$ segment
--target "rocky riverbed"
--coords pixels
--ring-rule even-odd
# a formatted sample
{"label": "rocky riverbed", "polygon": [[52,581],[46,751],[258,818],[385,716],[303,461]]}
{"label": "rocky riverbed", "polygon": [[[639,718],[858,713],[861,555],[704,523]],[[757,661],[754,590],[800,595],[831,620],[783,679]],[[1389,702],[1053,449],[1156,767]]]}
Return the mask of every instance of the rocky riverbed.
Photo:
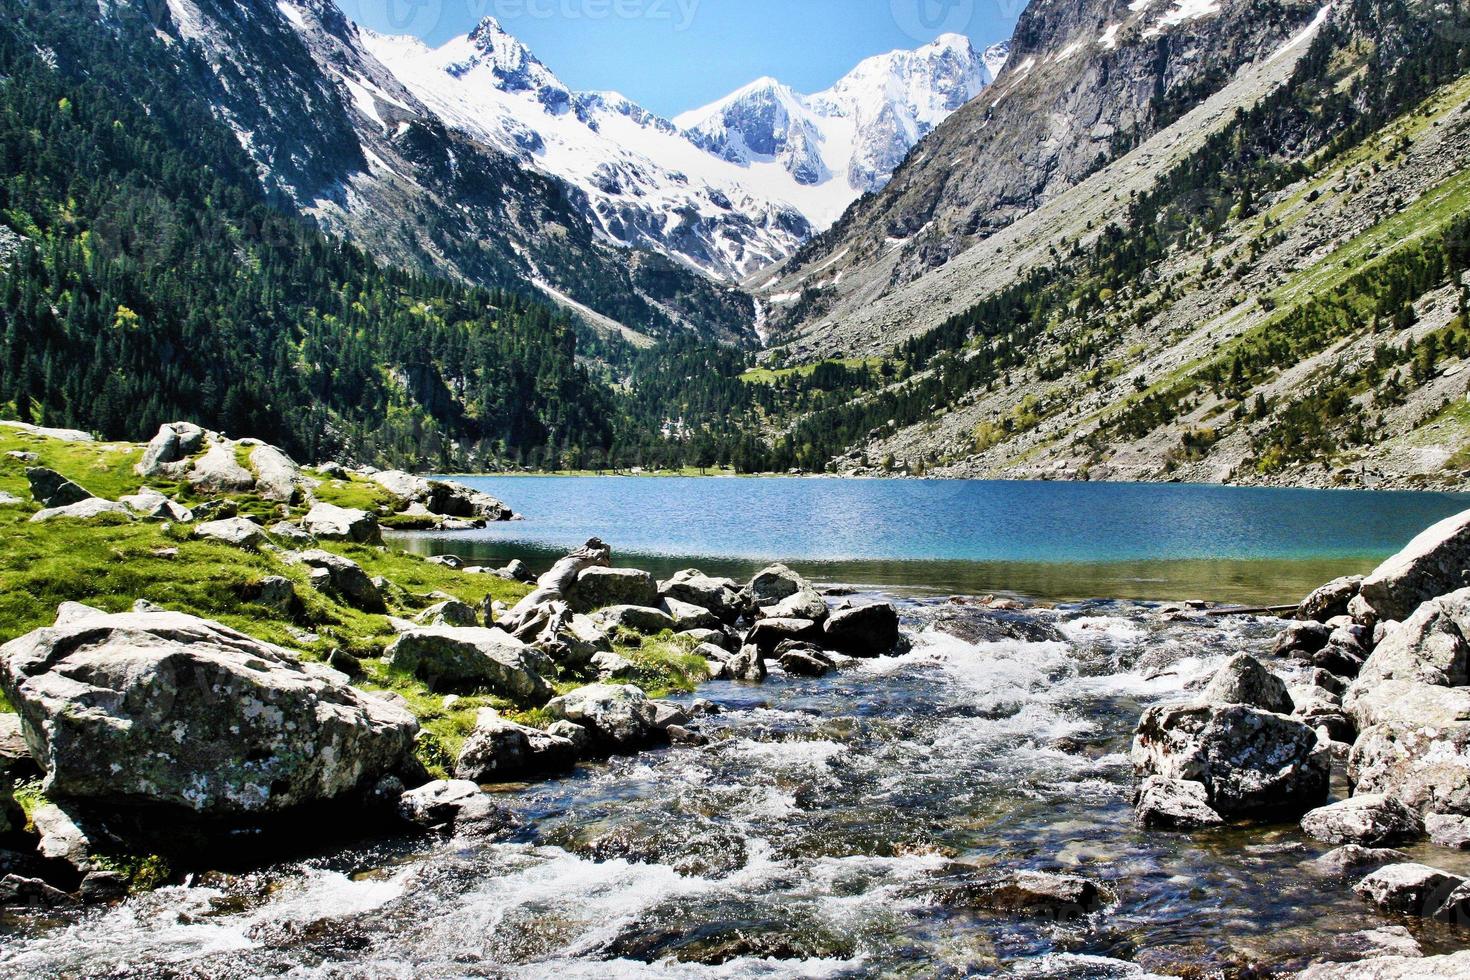
{"label": "rocky riverbed", "polygon": [[[361,471],[350,480],[400,488],[376,513],[315,499],[329,468],[302,469],[244,441],[224,455],[210,441],[171,450],[177,429],[159,435],[175,479],[245,456],[255,489],[170,496],[157,482],[114,502],[26,459],[35,515],[87,503],[92,510],[23,520],[94,535],[133,534],[136,521],[185,526],[179,545],[250,557],[230,626],[141,596],[122,612],[64,601],[51,622],[0,646],[0,687],[17,714],[0,714],[0,973],[30,976],[965,976],[1460,976],[1470,971],[1470,767],[1465,758],[1470,638],[1470,513],[1439,523],[1368,577],[1335,581],[1311,594],[1290,620],[1192,605],[1096,602],[1052,606],[993,596],[907,599],[818,585],[777,564],[740,583],[688,569],[659,582],[594,538],[523,587],[486,594],[483,583],[531,578],[524,566],[484,569],[447,557],[392,566],[403,581],[433,575],[440,591],[417,594],[359,564],[380,561],[376,521],[418,505],[441,521],[470,497],[415,478]],[[274,481],[277,523],[220,515],[223,500],[252,515]],[[252,636],[252,609],[261,631],[285,631],[301,651]],[[310,626],[337,638],[325,654]],[[477,500],[481,520],[503,512]]]}

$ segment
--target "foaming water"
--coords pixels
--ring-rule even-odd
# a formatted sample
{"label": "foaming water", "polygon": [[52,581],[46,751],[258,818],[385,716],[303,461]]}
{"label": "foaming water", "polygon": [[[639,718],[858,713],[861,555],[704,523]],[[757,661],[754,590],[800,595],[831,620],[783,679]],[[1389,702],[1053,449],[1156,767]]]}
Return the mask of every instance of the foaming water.
{"label": "foaming water", "polygon": [[[1110,602],[1009,617],[942,602],[908,606],[912,651],[813,680],[774,674],[764,686],[712,683],[698,693],[726,705],[726,713],[700,722],[711,743],[615,759],[552,782],[500,793],[526,828],[513,841],[406,839],[241,876],[207,875],[194,887],[169,888],[70,919],[3,919],[0,974],[34,976],[569,977],[822,977],[1007,975],[1024,977],[1147,978],[1183,962],[1214,970],[1261,962],[1288,968],[1340,953],[1344,935],[1383,924],[1342,882],[1315,876],[1306,864],[1326,848],[1303,838],[1293,825],[1244,827],[1191,835],[1140,832],[1131,825],[1129,747],[1133,725],[1144,706],[1182,697],[1229,654],[1268,646],[1276,626],[1250,617],[1172,623],[1143,607]],[[1055,870],[1089,876],[1109,886],[1117,900],[1071,923],[998,914],[968,903],[945,882],[1021,869]],[[1446,927],[1421,922],[1417,938],[1431,951],[1457,942]]]}

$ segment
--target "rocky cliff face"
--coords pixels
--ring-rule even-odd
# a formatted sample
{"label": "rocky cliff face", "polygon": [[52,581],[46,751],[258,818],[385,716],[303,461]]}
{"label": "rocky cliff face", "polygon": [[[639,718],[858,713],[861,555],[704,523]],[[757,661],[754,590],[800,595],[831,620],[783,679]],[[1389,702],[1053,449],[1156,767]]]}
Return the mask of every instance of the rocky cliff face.
{"label": "rocky cliff face", "polygon": [[[594,220],[584,191],[532,169],[505,147],[451,127],[372,53],[364,36],[330,0],[242,0],[169,0],[160,33],[196,64],[200,94],[231,127],[257,164],[262,185],[331,232],[351,238],[389,262],[432,270],[475,283],[535,290],[580,312],[593,325],[639,338],[691,329],[730,342],[750,342],[754,309],[748,298],[679,263],[612,242]],[[538,89],[533,63],[487,56],[486,69],[511,89],[556,92],[550,85]]]}
{"label": "rocky cliff face", "polygon": [[[864,295],[864,301],[934,269],[1038,207],[1179,117],[1232,78],[1243,65],[1268,59],[1313,19],[1321,6],[1315,2],[1253,2],[1246,0],[1039,0],[1027,7],[1018,24],[1006,66],[993,87],[952,115],[915,149],[879,195],[856,203],[829,233],[813,243],[767,283],[769,293],[788,294],[816,287],[845,270],[852,288],[879,275],[884,281]],[[775,321],[797,329],[841,304],[836,296]]]}

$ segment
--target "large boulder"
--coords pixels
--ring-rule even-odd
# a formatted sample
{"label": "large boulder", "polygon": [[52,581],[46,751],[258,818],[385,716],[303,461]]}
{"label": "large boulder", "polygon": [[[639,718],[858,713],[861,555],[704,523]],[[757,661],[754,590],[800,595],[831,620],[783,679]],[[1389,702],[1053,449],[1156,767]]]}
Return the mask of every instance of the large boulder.
{"label": "large boulder", "polygon": [[1273,650],[1274,656],[1306,659],[1324,648],[1329,642],[1333,629],[1323,623],[1312,621],[1290,623],[1277,637]]}
{"label": "large boulder", "polygon": [[131,521],[133,517],[132,512],[124,504],[93,497],[72,504],[40,510],[30,517],[30,523],[42,523],[60,519],[91,521],[107,517],[116,517]]}
{"label": "large boulder", "polygon": [[370,478],[407,505],[418,505],[430,514],[442,516],[500,522],[513,519],[514,514],[507,505],[490,495],[458,483],[431,480],[394,470],[373,472]]}
{"label": "large boulder", "polygon": [[209,815],[262,813],[341,796],[400,768],[410,759],[417,725],[410,713],[354,691],[337,672],[300,662],[293,654],[216,623],[177,612],[85,616],[63,625],[39,629],[0,647],[0,686],[21,715],[28,747],[46,774],[43,789],[50,796],[136,804],[166,804]]}
{"label": "large boulder", "polygon": [[255,475],[239,462],[236,442],[218,437],[211,437],[208,450],[194,462],[188,476],[188,482],[198,490],[211,493],[232,493],[247,492],[255,488]]}
{"label": "large boulder", "polygon": [[1354,887],[1354,891],[1380,908],[1388,911],[1428,917],[1435,915],[1455,890],[1465,883],[1465,878],[1432,867],[1415,863],[1403,863],[1384,866],[1368,875]]}
{"label": "large boulder", "polygon": [[1223,816],[1250,815],[1296,815],[1321,804],[1327,796],[1331,766],[1328,750],[1309,726],[1287,717],[1242,704],[1220,705],[1159,706],[1147,710],[1140,721],[1133,741],[1132,758],[1138,777],[1159,776],[1167,779],[1196,781],[1204,786],[1209,807]]}
{"label": "large boulder", "polygon": [[1360,692],[1385,681],[1403,680],[1448,687],[1460,687],[1470,683],[1470,642],[1466,637],[1470,627],[1470,589],[1463,589],[1422,603],[1411,615],[1385,636],[1364,663],[1355,687]]}
{"label": "large boulder", "polygon": [[350,559],[322,549],[313,549],[293,555],[294,560],[315,570],[314,581],[318,578],[322,580],[320,584],[349,604],[364,611],[379,613],[384,611],[386,607],[380,590],[359,564]]}
{"label": "large boulder", "polygon": [[[1437,725],[1427,719],[1422,723],[1401,720],[1374,725],[1363,730],[1354,744],[1349,758],[1348,773],[1356,792],[1393,795],[1422,814],[1441,813],[1470,815],[1470,720],[1461,720],[1449,725]],[[1431,716],[1439,706],[1422,701],[1427,716]],[[1424,686],[1424,692],[1448,690]],[[1405,714],[1413,712],[1410,704],[1404,704]]]}
{"label": "large boulder", "polygon": [[554,699],[546,705],[546,711],[552,718],[581,725],[606,747],[624,751],[637,749],[655,737],[658,731],[655,725],[657,709],[640,688],[634,686],[597,684],[579,688]]}
{"label": "large boulder", "polygon": [[154,476],[168,471],[169,465],[181,462],[199,451],[204,443],[205,431],[195,424],[186,422],[164,423],[145,449],[142,459],[135,467],[135,471],[141,476]]}
{"label": "large boulder", "polygon": [[1363,579],[1361,575],[1338,578],[1316,589],[1299,603],[1296,615],[1299,620],[1308,621],[1326,622],[1338,616],[1348,615],[1350,602],[1358,596]]}
{"label": "large boulder", "polygon": [[1285,683],[1249,654],[1237,654],[1219,668],[1198,698],[1199,703],[1211,705],[1243,704],[1280,714],[1291,714],[1295,706]]}
{"label": "large boulder", "polygon": [[1403,621],[1424,601],[1470,586],[1470,511],[1465,511],[1435,524],[1417,536],[1401,551],[1384,562],[1362,581],[1360,593],[1380,619]]}
{"label": "large boulder", "polygon": [[808,619],[794,618],[771,618],[761,620],[752,627],[745,639],[746,645],[754,646],[762,656],[770,656],[781,643],[790,640],[817,642],[822,638],[821,628],[817,623]]}
{"label": "large boulder", "polygon": [[255,550],[268,541],[265,531],[260,525],[248,519],[236,517],[199,524],[194,530],[194,536],[201,538],[211,540],[250,550]]}
{"label": "large boulder", "polygon": [[565,770],[576,764],[578,749],[572,740],[538,729],[520,725],[505,719],[492,709],[484,709],[478,714],[475,728],[465,742],[455,766],[455,777],[481,783],[503,782]]}
{"label": "large boulder", "polygon": [[681,633],[696,629],[717,630],[721,625],[721,619],[710,610],[678,599],[665,597],[660,601],[659,608],[670,616],[675,624],[675,629]]}
{"label": "large boulder", "polygon": [[436,688],[483,688],[521,703],[541,705],[555,693],[544,675],[554,672],[554,666],[542,653],[498,629],[437,627],[419,627],[403,633],[390,645],[385,654],[394,668],[412,673]]}
{"label": "large boulder", "polygon": [[44,467],[30,467],[25,470],[33,499],[44,508],[61,508],[93,498],[93,494],[55,471]]}
{"label": "large boulder", "polygon": [[613,606],[656,607],[659,603],[657,584],[650,573],[637,569],[594,566],[582,570],[574,581],[564,592],[565,600],[574,612],[587,613]]}
{"label": "large boulder", "polygon": [[666,631],[674,631],[678,628],[674,618],[662,609],[630,605],[617,605],[600,610],[593,619],[603,628],[609,630],[621,628],[645,635],[654,636]]}
{"label": "large boulder", "polygon": [[266,499],[290,503],[296,503],[302,496],[303,478],[299,465],[284,452],[275,446],[260,443],[253,446],[249,455],[250,464],[255,473],[256,491]]}
{"label": "large boulder", "polygon": [[668,599],[673,599],[710,610],[725,623],[734,623],[744,610],[738,584],[731,579],[711,577],[696,569],[687,569],[679,572],[669,579],[658,584],[659,594]]}
{"label": "large boulder", "polygon": [[890,603],[878,602],[859,606],[846,605],[832,612],[824,625],[824,646],[852,656],[873,657],[892,652],[900,641],[898,610]]}
{"label": "large boulder", "polygon": [[325,503],[316,503],[300,522],[306,532],[318,539],[346,541],[362,544],[381,544],[381,532],[376,516],[364,510],[340,507]]}
{"label": "large boulder", "polygon": [[1334,844],[1355,844],[1374,847],[1411,841],[1423,835],[1423,827],[1418,814],[1393,797],[1376,794],[1361,794],[1311,811],[1302,818],[1301,824],[1304,832],[1315,839]]}
{"label": "large boulder", "polygon": [[808,586],[772,604],[759,607],[756,611],[757,618],[789,618],[808,619],[818,623],[824,622],[829,614],[829,609],[823,597],[814,589]]}
{"label": "large boulder", "polygon": [[743,597],[749,606],[755,608],[773,605],[803,590],[810,588],[810,582],[783,564],[774,564],[763,569],[754,575],[743,591]]}
{"label": "large boulder", "polygon": [[1446,955],[1419,957],[1411,954],[1382,956],[1348,962],[1315,964],[1295,976],[1297,980],[1470,980],[1470,950]]}

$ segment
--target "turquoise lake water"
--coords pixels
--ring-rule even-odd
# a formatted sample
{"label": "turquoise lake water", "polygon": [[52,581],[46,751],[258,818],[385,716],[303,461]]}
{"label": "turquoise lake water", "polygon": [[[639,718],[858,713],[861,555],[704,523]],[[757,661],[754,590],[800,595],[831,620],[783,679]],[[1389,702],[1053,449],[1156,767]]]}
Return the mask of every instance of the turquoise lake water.
{"label": "turquoise lake water", "polygon": [[1108,597],[1173,599],[1198,597],[1220,601],[1285,602],[1336,574],[1368,570],[1428,525],[1470,506],[1470,494],[1300,490],[1169,484],[803,479],[569,477],[466,477],[459,480],[504,499],[526,519],[473,532],[400,538],[405,547],[421,553],[455,553],[475,560],[527,559],[534,568],[594,535],[613,545],[617,557],[661,573],[696,564],[713,573],[738,575],[773,560],[787,562],[824,581],[947,592],[1014,592],[1046,598]]}

